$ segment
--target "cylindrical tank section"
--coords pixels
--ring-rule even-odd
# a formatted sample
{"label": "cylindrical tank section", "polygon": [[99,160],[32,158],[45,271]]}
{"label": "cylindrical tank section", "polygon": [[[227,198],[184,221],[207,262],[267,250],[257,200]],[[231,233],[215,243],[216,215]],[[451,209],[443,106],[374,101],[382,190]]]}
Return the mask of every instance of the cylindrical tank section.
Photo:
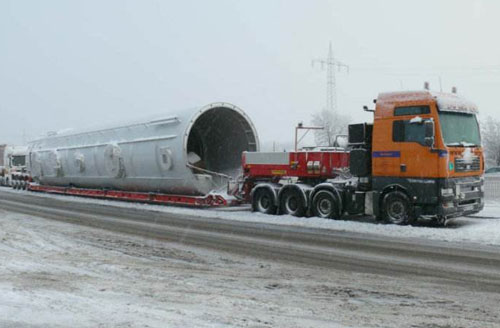
{"label": "cylindrical tank section", "polygon": [[29,166],[33,180],[43,185],[70,186],[85,188],[101,188],[131,191],[152,192],[186,195],[203,195],[226,186],[228,179],[240,173],[242,151],[259,151],[259,143],[257,133],[250,119],[239,107],[226,103],[214,103],[207,106],[184,111],[169,116],[116,127],[49,136],[29,143]]}

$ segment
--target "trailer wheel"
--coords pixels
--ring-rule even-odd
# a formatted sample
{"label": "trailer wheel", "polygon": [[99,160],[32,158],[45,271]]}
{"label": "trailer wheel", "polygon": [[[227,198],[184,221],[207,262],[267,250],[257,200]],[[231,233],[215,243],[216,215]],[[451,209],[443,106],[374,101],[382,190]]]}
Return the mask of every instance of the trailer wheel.
{"label": "trailer wheel", "polygon": [[412,223],[414,221],[411,214],[412,213],[411,204],[409,198],[403,193],[399,191],[393,191],[388,193],[383,197],[382,208],[382,215],[384,220],[389,223],[400,225],[404,225]]}
{"label": "trailer wheel", "polygon": [[277,208],[275,204],[274,196],[271,190],[265,188],[261,188],[254,192],[252,199],[252,207],[253,211],[257,211],[266,214],[276,214],[276,210]]}
{"label": "trailer wheel", "polygon": [[288,214],[293,216],[300,217],[304,216],[306,208],[302,194],[298,190],[294,189],[289,189],[284,191],[280,198],[280,209],[283,214]]}
{"label": "trailer wheel", "polygon": [[336,219],[340,219],[340,214],[338,201],[334,194],[330,191],[326,190],[320,190],[314,195],[312,203],[312,210],[314,215],[323,218]]}

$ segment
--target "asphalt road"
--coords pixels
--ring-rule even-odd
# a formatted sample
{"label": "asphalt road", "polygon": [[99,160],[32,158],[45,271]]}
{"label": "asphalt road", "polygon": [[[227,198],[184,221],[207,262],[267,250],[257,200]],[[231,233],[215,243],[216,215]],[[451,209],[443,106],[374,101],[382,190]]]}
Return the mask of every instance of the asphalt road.
{"label": "asphalt road", "polygon": [[491,292],[500,292],[500,247],[460,244],[412,238],[390,238],[376,235],[297,227],[226,220],[211,218],[191,216],[97,204],[74,202],[56,198],[39,197],[35,194],[5,192],[0,189],[0,208],[10,211],[39,217],[177,242],[192,246],[201,247],[283,262],[304,264],[355,272],[383,275],[389,277],[394,276],[457,285],[475,290]]}

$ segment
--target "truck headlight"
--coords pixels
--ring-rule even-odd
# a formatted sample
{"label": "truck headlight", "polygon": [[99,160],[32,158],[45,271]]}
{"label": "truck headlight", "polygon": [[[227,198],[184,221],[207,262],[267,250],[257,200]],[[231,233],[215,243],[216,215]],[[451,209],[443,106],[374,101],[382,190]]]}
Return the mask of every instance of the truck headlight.
{"label": "truck headlight", "polygon": [[453,189],[451,188],[444,188],[442,189],[441,190],[441,195],[444,196],[453,195]]}

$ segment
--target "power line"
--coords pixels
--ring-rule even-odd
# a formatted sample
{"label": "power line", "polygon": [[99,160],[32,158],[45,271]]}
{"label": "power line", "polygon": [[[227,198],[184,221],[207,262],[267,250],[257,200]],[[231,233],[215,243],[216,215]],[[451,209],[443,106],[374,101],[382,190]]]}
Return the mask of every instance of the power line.
{"label": "power line", "polygon": [[440,74],[444,73],[455,74],[498,74],[500,70],[500,65],[489,65],[467,66],[427,66],[423,67],[411,66],[402,67],[394,66],[386,66],[378,65],[376,66],[352,66],[352,71],[365,72],[373,72],[378,74],[395,75],[408,75],[431,74]]}
{"label": "power line", "polygon": [[357,66],[358,68],[363,69],[419,69],[417,70],[424,69],[442,69],[465,70],[476,70],[493,69],[497,70],[500,69],[500,65],[496,64],[490,65],[467,65],[469,66],[461,65],[446,65],[438,66],[434,65],[418,66],[406,66],[388,65],[366,66]]}

